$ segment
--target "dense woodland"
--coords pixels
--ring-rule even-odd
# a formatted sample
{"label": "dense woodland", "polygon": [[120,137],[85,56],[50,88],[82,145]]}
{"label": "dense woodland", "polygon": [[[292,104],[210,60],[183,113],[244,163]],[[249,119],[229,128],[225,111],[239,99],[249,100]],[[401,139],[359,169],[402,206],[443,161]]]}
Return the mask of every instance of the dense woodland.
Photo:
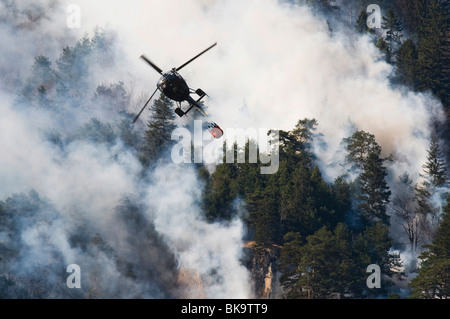
{"label": "dense woodland", "polygon": [[[386,10],[381,24],[386,36],[382,38],[366,25],[366,6],[374,1],[355,1],[359,14],[352,24],[355,33],[367,33],[373,38],[373,44],[385,53],[386,61],[397,68],[391,83],[405,85],[418,92],[430,90],[442,101],[447,117],[445,124],[437,124],[428,145],[426,162],[417,164],[422,168],[422,182],[414,182],[407,172],[395,178],[401,191],[391,192],[386,179],[395,158],[382,156],[382,150],[373,134],[356,128],[353,134],[342,141],[346,154],[345,164],[350,171],[328,184],[323,178],[311,147],[320,123],[311,118],[300,119],[290,131],[279,131],[279,171],[272,175],[261,175],[259,163],[225,163],[217,165],[212,173],[204,164],[194,164],[198,177],[204,184],[201,206],[204,217],[209,223],[230,221],[237,216],[236,202],[241,203],[246,212],[243,216],[247,230],[246,241],[252,242],[256,254],[275,248],[279,250],[278,263],[279,279],[285,298],[371,298],[375,297],[450,298],[450,206],[446,204],[448,193],[448,163],[450,159],[450,35],[450,2],[443,0],[406,0],[380,1]],[[36,56],[27,78],[22,80],[15,104],[20,108],[56,109],[61,104],[72,103],[74,108],[83,105],[104,107],[118,114],[114,122],[93,118],[72,131],[52,131],[48,133],[48,141],[63,151],[73,143],[86,140],[97,145],[112,146],[118,139],[138,157],[142,166],[142,179],[146,178],[145,172],[154,169],[173,144],[171,134],[175,126],[172,102],[162,95],[152,103],[144,135],[130,126],[133,115],[123,112],[131,102],[131,93],[123,82],[99,84],[93,92],[87,77],[91,63],[108,64],[107,56],[112,60],[111,42],[115,41],[96,28],[93,36],[86,36],[74,45],[65,47],[54,62],[44,55]],[[52,204],[35,192],[27,194],[18,194],[0,200],[0,233],[9,235],[8,246],[0,239],[0,297],[113,297],[102,292],[94,279],[86,295],[67,295],[67,290],[54,287],[54,282],[45,280],[49,273],[56,273],[65,278],[64,268],[59,267],[62,257],[55,254],[50,266],[40,265],[32,278],[27,278],[12,268],[22,248],[20,225],[33,223],[35,211],[56,214]],[[113,258],[124,276],[131,281],[143,278],[138,260],[125,260],[97,233],[91,233],[81,226],[72,233],[71,244],[94,258],[101,252]],[[152,225],[142,219],[140,202],[125,196],[115,213],[126,221],[126,226],[141,236],[146,236],[148,245],[163,245]],[[397,282],[406,279],[398,251],[405,249],[417,252],[416,277],[409,282],[409,292],[400,296],[395,288]],[[334,1],[309,0],[307,4],[331,17],[342,15],[345,8],[336,6]],[[369,264],[379,264],[383,275],[381,289],[368,289],[365,283],[368,276],[366,269]],[[400,225],[406,242],[395,242],[388,232],[394,223]],[[246,146],[224,145],[227,150],[245,156],[254,141],[247,141]],[[173,267],[173,256],[162,259],[168,268]],[[33,281],[33,289],[26,285]],[[93,271],[92,278],[99,277]]]}

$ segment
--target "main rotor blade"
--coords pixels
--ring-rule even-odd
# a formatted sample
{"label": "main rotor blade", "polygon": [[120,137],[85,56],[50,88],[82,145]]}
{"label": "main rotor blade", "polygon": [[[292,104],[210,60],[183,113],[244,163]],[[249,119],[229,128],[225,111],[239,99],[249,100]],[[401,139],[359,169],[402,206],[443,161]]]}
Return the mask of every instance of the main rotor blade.
{"label": "main rotor blade", "polygon": [[135,118],[132,123],[133,124],[137,121],[141,114],[144,110],[150,101],[151,100],[158,89],[157,87],[156,89],[150,97],[143,107],[140,111]]}
{"label": "main rotor blade", "polygon": [[161,69],[155,64],[142,54],[140,57],[141,58],[144,60],[151,66],[159,73],[162,75],[163,74],[162,69]]}
{"label": "main rotor blade", "polygon": [[180,70],[187,65],[200,56],[212,48],[216,45],[217,45],[217,42],[215,43],[197,55],[193,58],[188,61],[176,69],[178,71]]}

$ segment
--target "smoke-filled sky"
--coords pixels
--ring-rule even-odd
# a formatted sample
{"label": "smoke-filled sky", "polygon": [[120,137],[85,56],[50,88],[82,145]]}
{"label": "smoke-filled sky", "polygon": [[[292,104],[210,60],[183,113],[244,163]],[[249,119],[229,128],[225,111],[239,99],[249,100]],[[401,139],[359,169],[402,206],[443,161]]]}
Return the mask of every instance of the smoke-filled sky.
{"label": "smoke-filled sky", "polygon": [[[212,118],[223,128],[292,129],[300,118],[316,118],[323,137],[316,149],[319,163],[326,178],[330,181],[342,173],[336,162],[342,161],[341,140],[357,128],[373,133],[386,155],[393,153],[396,163],[392,170],[398,175],[407,170],[416,179],[425,160],[432,119],[441,117],[441,107],[430,95],[413,93],[404,88],[391,86],[387,77],[393,72],[369,37],[359,37],[348,31],[349,26],[336,21],[331,30],[323,16],[313,14],[308,8],[273,0],[122,1],[28,1],[22,0],[16,3],[18,10],[15,15],[7,10],[8,1],[0,2],[1,26],[0,71],[12,77],[3,76],[0,83],[0,140],[2,151],[0,158],[0,201],[14,193],[27,192],[33,189],[52,203],[60,215],[53,223],[29,232],[23,231],[28,247],[40,248],[39,232],[51,232],[55,236],[49,239],[62,253],[67,263],[75,263],[83,254],[68,244],[68,235],[73,228],[64,223],[76,212],[91,223],[93,228],[108,234],[104,240],[114,240],[116,228],[107,231],[115,219],[114,211],[124,194],[139,194],[148,209],[147,217],[172,253],[178,269],[198,274],[205,286],[196,285],[196,290],[152,292],[149,296],[251,297],[249,274],[241,264],[243,225],[238,219],[227,225],[208,224],[201,220],[197,201],[201,187],[193,172],[168,164],[161,165],[152,176],[153,183],[147,186],[137,182],[140,169],[138,158],[121,143],[104,148],[82,142],[70,144],[63,154],[44,138],[48,128],[63,125],[54,119],[51,111],[31,111],[26,113],[15,108],[14,76],[26,77],[37,54],[44,54],[54,61],[65,46],[71,46],[87,32],[91,33],[95,26],[109,30],[117,37],[114,50],[116,57],[115,64],[107,69],[92,65],[90,80],[95,87],[101,81],[122,81],[136,92],[152,92],[160,76],[138,58],[143,52],[164,71],[180,65],[216,41],[219,45],[181,71],[191,88],[202,88],[210,97],[205,101]],[[81,29],[69,28],[66,22],[72,12],[65,11],[71,3],[79,6]],[[74,127],[90,118],[84,109],[66,121]],[[90,109],[100,121],[107,121],[114,117],[109,110]],[[21,22],[30,24],[28,28],[15,29]],[[140,104],[134,103],[130,112],[138,112]],[[110,273],[119,276],[113,268]]]}
{"label": "smoke-filled sky", "polygon": [[[441,117],[439,103],[426,94],[415,94],[404,88],[392,88],[387,77],[393,71],[368,37],[357,37],[348,30],[349,25],[335,23],[331,32],[324,16],[314,16],[307,7],[295,6],[283,1],[183,1],[110,1],[106,4],[90,1],[78,1],[81,11],[81,32],[89,31],[96,25],[107,26],[116,31],[128,59],[124,69],[130,71],[137,84],[151,89],[159,75],[136,58],[143,52],[164,70],[180,65],[212,43],[218,41],[218,46],[184,69],[182,73],[192,88],[200,87],[212,97],[207,102],[210,114],[223,128],[278,128],[289,130],[302,118],[316,118],[328,146],[321,157],[326,165],[333,158],[339,141],[355,128],[365,130],[375,135],[385,154],[395,153],[402,170],[407,170],[416,177],[425,158],[431,117]],[[330,178],[336,177],[336,172],[329,171]]]}

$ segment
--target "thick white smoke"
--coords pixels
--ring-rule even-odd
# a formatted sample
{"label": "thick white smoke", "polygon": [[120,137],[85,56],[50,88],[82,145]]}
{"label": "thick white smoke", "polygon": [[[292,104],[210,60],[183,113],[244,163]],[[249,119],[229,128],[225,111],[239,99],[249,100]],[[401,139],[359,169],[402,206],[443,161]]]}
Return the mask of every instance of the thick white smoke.
{"label": "thick white smoke", "polygon": [[369,37],[357,37],[343,25],[333,25],[333,32],[329,28],[326,17],[313,15],[307,7],[272,0],[256,1],[189,1],[181,3],[174,1],[130,1],[125,4],[119,1],[111,1],[106,5],[92,5],[92,1],[78,1],[82,11],[82,30],[89,30],[94,24],[105,23],[118,31],[129,57],[129,69],[141,69],[135,73],[147,88],[157,82],[158,75],[138,59],[139,54],[144,52],[164,70],[180,65],[213,42],[218,41],[218,46],[181,72],[193,88],[200,87],[212,97],[206,104],[214,119],[224,127],[292,129],[298,119],[316,117],[327,148],[318,149],[325,176],[331,180],[341,173],[326,169],[336,157],[340,141],[356,127],[374,134],[386,155],[393,153],[400,171],[408,170],[412,176],[417,177],[425,158],[432,118],[442,118],[441,106],[430,94],[415,94],[402,87],[393,87],[387,78],[393,71]]}
{"label": "thick white smoke", "polygon": [[[72,44],[96,26],[105,27],[117,34],[118,56],[114,65],[103,73],[93,65],[91,82],[95,86],[101,83],[94,82],[106,77],[111,82],[122,80],[136,92],[152,92],[159,75],[138,58],[143,52],[165,71],[180,65],[214,42],[219,45],[181,71],[192,88],[201,87],[211,98],[205,101],[214,120],[224,128],[269,128],[292,129],[298,120],[306,117],[317,118],[323,138],[316,151],[323,174],[330,182],[342,172],[338,163],[342,162],[341,139],[350,135],[355,127],[375,135],[385,154],[394,153],[396,176],[407,170],[416,179],[425,160],[431,120],[442,116],[440,105],[429,94],[415,94],[403,88],[392,87],[388,79],[392,70],[368,37],[350,37],[344,26],[335,25],[331,32],[325,17],[313,15],[309,9],[274,0],[158,1],[109,1],[66,0],[59,2],[43,1],[45,18],[15,34],[10,32],[9,21],[19,21],[24,8],[34,8],[31,1],[21,2],[19,17],[0,15],[2,42],[9,44],[0,50],[0,74],[9,74],[19,82],[31,68],[34,56],[44,54],[55,60],[62,47]],[[169,291],[170,296],[225,298],[252,296],[248,273],[241,263],[243,225],[238,219],[226,225],[206,223],[201,217],[198,203],[202,187],[191,168],[167,164],[160,165],[151,177],[153,185],[139,185],[140,164],[134,153],[118,141],[111,146],[98,146],[85,141],[71,143],[63,153],[45,138],[50,128],[60,127],[61,117],[54,119],[52,111],[18,110],[14,108],[14,97],[2,92],[0,107],[0,140],[2,148],[0,159],[0,201],[14,193],[27,192],[33,189],[51,202],[58,213],[48,225],[24,229],[23,239],[30,251],[40,252],[32,256],[45,256],[42,246],[49,242],[63,254],[65,262],[91,265],[95,259],[70,248],[68,233],[72,230],[73,214],[90,223],[94,233],[96,229],[106,236],[105,240],[116,243],[120,227],[114,213],[124,194],[139,194],[144,186],[143,204],[148,219],[174,256],[176,270],[200,278],[194,290]],[[149,287],[130,288],[134,283],[122,278],[122,284],[142,296],[168,296],[148,283]],[[67,25],[69,3],[80,7],[81,29],[71,29]],[[85,108],[63,119],[74,127],[87,121],[89,114]],[[107,273],[113,278],[122,277],[107,255],[101,255]],[[101,122],[114,118],[111,110],[90,108]],[[2,77],[0,87],[3,91],[13,91],[14,83]],[[127,111],[137,112],[140,105]],[[137,256],[129,252],[130,259]],[[142,293],[147,288],[152,292]]]}
{"label": "thick white smoke", "polygon": [[[164,70],[179,65],[216,40],[219,45],[181,72],[193,88],[200,87],[212,97],[207,103],[209,113],[223,128],[278,128],[289,130],[303,117],[315,118],[319,124],[318,131],[323,134],[314,145],[317,160],[325,179],[331,182],[338,176],[346,172],[342,139],[351,135],[356,128],[374,134],[383,151],[383,156],[393,155],[394,161],[389,168],[388,182],[395,196],[398,177],[406,171],[415,182],[419,182],[434,120],[444,119],[441,104],[429,93],[415,93],[404,87],[392,85],[388,77],[396,70],[388,64],[369,36],[356,36],[351,27],[332,19],[331,30],[326,17],[314,14],[305,6],[297,6],[286,2],[269,0],[231,1],[190,1],[181,3],[174,0],[161,1],[127,2],[126,6],[116,1],[105,7],[88,5],[85,1],[79,2],[85,18],[84,28],[90,28],[99,21],[110,24],[127,44],[124,50],[130,55],[129,68],[140,68],[133,73],[146,85],[152,86],[159,76],[135,57],[144,52]],[[400,230],[394,237],[400,236]]]}
{"label": "thick white smoke", "polygon": [[[11,46],[2,50],[13,58],[13,52],[21,46],[21,40],[6,31],[12,29],[34,41],[32,50],[25,44],[22,48],[25,53],[16,57],[20,62],[17,68],[10,69],[7,62],[2,63],[0,137],[2,148],[0,159],[0,198],[12,207],[34,203],[27,217],[25,209],[15,218],[20,238],[12,239],[9,231],[0,227],[0,247],[19,251],[18,257],[2,259],[1,273],[29,279],[14,281],[25,284],[33,278],[46,281],[53,289],[38,296],[54,297],[70,295],[63,279],[68,275],[60,265],[79,264],[81,268],[83,293],[73,296],[102,297],[200,297],[218,298],[251,296],[249,276],[241,261],[243,224],[237,220],[228,225],[210,224],[202,220],[198,203],[202,187],[191,168],[180,169],[161,166],[150,179],[157,187],[141,184],[142,168],[136,154],[119,139],[108,143],[96,143],[87,139],[71,138],[91,116],[105,122],[120,119],[111,108],[93,101],[91,96],[87,95],[82,105],[71,105],[70,101],[63,100],[56,108],[35,108],[21,105],[17,96],[6,92],[20,93],[20,82],[27,79],[35,56],[43,54],[55,61],[64,46],[73,46],[75,41],[83,36],[66,28],[64,7],[43,3],[38,4],[37,9],[57,7],[62,10],[48,11],[49,17],[39,19],[25,28],[17,28],[15,24],[29,8],[18,6],[11,19],[3,18],[0,30]],[[112,82],[132,76],[119,57],[110,69],[95,64],[99,57],[94,55],[88,62],[90,69],[84,80],[92,86],[91,93],[103,81]],[[130,194],[139,203],[138,193],[147,188],[150,196],[145,196],[138,210],[146,211],[149,219],[136,227],[130,227],[139,214],[129,217],[119,215],[122,211],[128,213],[134,209],[120,203]],[[38,46],[41,30],[49,30],[48,38],[58,44],[57,48],[46,44]],[[19,287],[12,292],[2,285],[2,294],[12,297],[22,297]],[[61,27],[68,35],[58,41],[51,32],[52,27],[61,32]],[[50,134],[59,133],[63,146],[50,140]],[[135,269],[121,268],[124,258],[135,265]],[[170,170],[178,184],[171,185],[166,179]],[[184,277],[199,277],[198,288]],[[180,210],[172,210],[172,203],[178,203]],[[157,233],[148,238],[149,228]],[[118,56],[121,52],[120,48],[113,48]],[[16,83],[9,81],[12,76],[17,79]],[[27,193],[31,195],[18,196],[13,194]],[[59,18],[51,20],[55,13]],[[54,287],[60,287],[60,291],[55,291]],[[144,227],[141,234],[138,227]],[[138,276],[138,282],[131,277]]]}
{"label": "thick white smoke", "polygon": [[248,298],[252,296],[249,284],[249,275],[246,268],[241,264],[244,229],[242,221],[236,219],[227,225],[216,223],[211,224],[206,222],[200,213],[201,211],[199,206],[202,190],[197,179],[195,170],[189,166],[184,167],[176,164],[161,164],[152,175],[154,182],[148,189],[148,202],[151,208],[152,216],[148,216],[154,221],[155,228],[163,237],[170,248],[178,258],[180,268],[185,272],[198,276],[199,280],[196,285],[192,285],[190,297],[197,298],[201,297],[214,298]]}

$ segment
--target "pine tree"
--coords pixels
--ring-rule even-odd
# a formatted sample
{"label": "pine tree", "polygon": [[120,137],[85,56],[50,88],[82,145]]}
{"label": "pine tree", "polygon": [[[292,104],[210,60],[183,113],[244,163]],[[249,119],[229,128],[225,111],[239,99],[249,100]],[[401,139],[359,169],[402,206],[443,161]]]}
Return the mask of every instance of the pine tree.
{"label": "pine tree", "polygon": [[387,175],[386,169],[383,165],[384,161],[379,155],[372,151],[368,156],[363,166],[363,171],[360,175],[361,188],[361,192],[358,197],[361,201],[358,206],[366,219],[372,222],[380,221],[385,225],[389,225],[389,217],[386,213],[387,207],[391,193],[385,179]]}
{"label": "pine tree", "polygon": [[301,274],[299,280],[299,285],[302,286],[304,297],[311,299],[321,299],[329,297],[332,292],[333,284],[330,273],[335,272],[336,266],[336,260],[332,257],[337,256],[334,245],[333,234],[324,227],[323,227],[313,234],[307,237],[307,244],[302,247],[302,251],[300,263]]}
{"label": "pine tree", "polygon": [[113,45],[114,37],[109,37],[104,33],[100,31],[97,27],[92,38],[86,33],[73,47],[67,46],[62,50],[59,58],[56,61],[57,70],[55,71],[57,80],[56,90],[60,99],[64,99],[70,96],[71,101],[74,106],[82,104],[87,92],[91,92],[90,70],[93,63],[105,67],[111,66],[114,62]]}
{"label": "pine tree", "polygon": [[433,203],[432,198],[435,193],[437,187],[441,187],[446,184],[447,180],[445,164],[437,138],[433,136],[430,143],[429,148],[427,151],[428,154],[426,163],[422,166],[424,174],[420,175],[423,177],[423,181],[415,186],[415,190],[418,207],[418,212],[421,216],[422,222],[421,226],[423,231],[428,239],[432,240],[436,234],[437,229],[440,219],[439,215],[440,213],[440,208]]}
{"label": "pine tree", "polygon": [[433,186],[438,187],[442,186],[446,183],[447,179],[446,168],[445,164],[438,140],[435,134],[433,136],[429,146],[427,158],[427,162],[422,166],[425,173],[428,177]]}
{"label": "pine tree", "polygon": [[448,1],[444,0],[421,0],[420,7],[418,25],[419,44],[418,45],[418,62],[417,75],[419,83],[418,89],[422,91],[426,90],[430,90],[439,97],[446,107],[450,105],[450,7]]}
{"label": "pine tree", "polygon": [[237,191],[236,180],[238,173],[236,165],[232,163],[224,163],[217,166],[208,183],[208,187],[205,191],[204,198],[204,202],[205,216],[208,221],[225,220],[229,220],[233,217],[234,211],[232,205],[233,200],[237,197]]}
{"label": "pine tree", "polygon": [[355,28],[358,33],[362,34],[370,32],[374,32],[373,31],[372,29],[368,27],[367,23],[368,15],[366,9],[362,9],[356,21],[356,23]]}
{"label": "pine tree", "polygon": [[52,89],[55,85],[56,77],[55,72],[52,68],[50,60],[45,55],[36,56],[32,67],[30,76],[26,82],[22,91],[22,95],[29,100],[33,100],[35,99],[39,102],[39,106],[47,106],[50,102],[47,97],[48,91]]}
{"label": "pine tree", "polygon": [[294,231],[307,235],[312,233],[317,229],[317,225],[320,225],[323,220],[320,219],[320,213],[325,206],[325,204],[317,200],[320,195],[314,191],[311,181],[311,172],[306,168],[302,166],[298,166],[290,175],[288,182],[280,187],[280,212],[283,230],[283,233]]}
{"label": "pine tree", "polygon": [[399,49],[396,63],[397,69],[397,80],[401,83],[410,87],[414,89],[417,85],[416,74],[417,54],[417,50],[414,43],[411,39],[407,39],[409,40],[404,41]]}
{"label": "pine tree", "polygon": [[364,231],[356,236],[353,241],[353,249],[355,262],[360,270],[360,275],[367,279],[366,269],[369,264],[375,264],[380,266],[383,275],[382,278],[381,289],[372,289],[368,291],[360,287],[356,287],[355,291],[362,294],[384,294],[392,283],[390,278],[397,274],[401,274],[400,268],[402,264],[398,253],[391,253],[392,242],[389,236],[389,226],[378,222],[366,227]]}
{"label": "pine tree", "polygon": [[385,56],[386,62],[390,62],[390,56],[388,51],[389,49],[389,45],[385,40],[383,37],[379,37],[379,38],[377,41],[376,46]]}
{"label": "pine tree", "polygon": [[419,4],[424,0],[394,0],[394,6],[396,11],[405,23],[405,29],[406,29],[413,33],[417,33],[417,23],[420,12]]}
{"label": "pine tree", "polygon": [[100,121],[96,118],[91,118],[91,120],[86,123],[75,132],[71,135],[70,140],[86,140],[96,144],[104,143],[108,145],[112,145],[117,137],[114,131],[113,126],[109,123],[104,123]]}
{"label": "pine tree", "polygon": [[282,249],[281,254],[281,269],[283,274],[280,281],[286,292],[286,297],[291,298],[306,298],[310,299],[323,298],[344,298],[353,293],[353,289],[357,284],[359,277],[358,266],[355,262],[351,248],[351,237],[347,228],[344,224],[340,223],[335,227],[333,232],[326,229],[326,226],[322,227],[313,234],[307,237],[305,243],[302,236],[298,233],[288,233],[285,237],[285,244]]}
{"label": "pine tree", "polygon": [[334,243],[337,254],[341,257],[336,261],[337,265],[336,271],[332,273],[335,282],[334,289],[341,299],[345,298],[350,295],[354,294],[356,286],[359,286],[359,271],[358,273],[359,266],[355,262],[354,252],[352,250],[352,236],[347,226],[343,223],[338,223],[334,230]]}
{"label": "pine tree", "polygon": [[362,130],[360,130],[353,133],[351,137],[342,139],[346,145],[346,148],[348,153],[346,157],[347,161],[353,163],[358,169],[362,169],[363,166],[370,153],[381,154],[381,147],[377,143],[374,135],[369,133]]}
{"label": "pine tree", "polygon": [[303,296],[303,287],[299,283],[299,276],[302,276],[301,269],[299,265],[303,253],[302,251],[302,247],[305,243],[305,239],[299,232],[288,232],[284,237],[284,244],[282,247],[280,254],[280,264],[279,269],[281,273],[280,282],[284,289],[286,298],[299,298]]}
{"label": "pine tree", "polygon": [[262,185],[263,180],[260,171],[260,163],[251,163],[248,156],[249,156],[250,152],[254,152],[258,153],[258,147],[257,143],[253,140],[247,140],[243,151],[241,156],[247,156],[247,160],[243,163],[237,163],[236,165],[239,172],[236,183],[237,183],[238,191],[239,195],[245,198],[248,195],[254,192],[258,187]]}
{"label": "pine tree", "polygon": [[162,93],[157,100],[155,100],[150,108],[152,114],[149,119],[145,136],[145,145],[142,152],[141,160],[145,166],[152,166],[158,158],[160,158],[172,143],[171,139],[171,135],[176,126],[174,122],[173,102]]}
{"label": "pine tree", "polygon": [[318,124],[317,120],[306,118],[298,121],[295,127],[291,132],[294,137],[297,141],[301,143],[302,148],[310,158],[313,156],[312,148],[311,146],[313,138],[315,134],[316,128]]}
{"label": "pine tree", "polygon": [[113,83],[108,85],[104,84],[98,85],[95,92],[94,96],[94,100],[102,109],[106,109],[111,112],[119,112],[126,109],[130,102],[130,96],[126,90],[123,82],[119,81],[118,83]]}
{"label": "pine tree", "polygon": [[[294,129],[290,131],[284,131],[282,130],[278,131],[279,148],[280,158],[285,158],[290,163],[297,164],[301,161],[303,166],[312,167],[312,157],[311,146],[312,140],[315,134],[317,123],[316,119],[310,119],[306,118],[298,121]],[[268,134],[272,134],[270,130]]]}
{"label": "pine tree", "polygon": [[389,224],[389,219],[386,213],[386,207],[389,202],[389,198],[391,193],[385,179],[387,175],[384,163],[389,159],[385,158],[381,158],[381,147],[376,143],[374,135],[364,131],[356,131],[351,137],[344,139],[348,153],[347,160],[353,163],[361,172],[359,176],[360,186],[360,194],[357,196],[360,201],[358,206],[365,220],[371,223],[373,222],[380,221],[385,224]]}
{"label": "pine tree", "polygon": [[401,42],[403,28],[400,20],[393,9],[391,8],[387,10],[386,16],[382,16],[382,27],[385,31],[386,35],[385,40],[387,44],[387,51],[386,49],[387,57],[387,61],[393,63],[391,62],[395,62],[398,50],[400,46]]}
{"label": "pine tree", "polygon": [[425,246],[426,250],[420,255],[421,265],[418,276],[411,280],[410,284],[411,290],[411,296],[414,298],[437,299],[446,299],[450,298],[450,195],[447,199],[447,205],[444,209],[445,214],[441,223],[438,229],[437,235],[432,244]]}
{"label": "pine tree", "polygon": [[255,231],[255,241],[260,245],[264,246],[281,243],[281,239],[280,216],[277,201],[277,196],[274,189],[269,188],[257,188],[249,197],[247,201],[247,205],[250,223],[253,224]]}
{"label": "pine tree", "polygon": [[428,240],[432,240],[435,236],[437,220],[438,209],[436,209],[431,201],[431,198],[434,192],[432,187],[430,183],[425,179],[421,184],[417,184],[414,189],[416,197],[417,203],[417,211],[419,218],[421,221],[420,227],[425,239]]}

